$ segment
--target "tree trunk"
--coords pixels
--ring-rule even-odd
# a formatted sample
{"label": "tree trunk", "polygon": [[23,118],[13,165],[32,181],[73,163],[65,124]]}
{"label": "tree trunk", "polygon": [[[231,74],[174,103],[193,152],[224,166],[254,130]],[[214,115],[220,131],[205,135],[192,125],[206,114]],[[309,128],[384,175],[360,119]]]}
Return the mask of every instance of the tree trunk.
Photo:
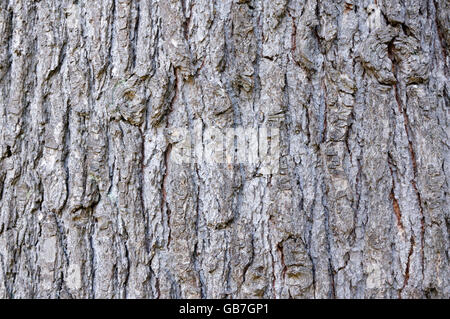
{"label": "tree trunk", "polygon": [[[100,0],[0,0],[0,298],[449,298],[449,90],[449,0]],[[275,169],[264,170],[261,152],[265,131]],[[224,143],[209,154],[206,145],[217,135]],[[173,159],[183,150],[183,162]],[[258,157],[248,160],[256,146]],[[239,151],[246,151],[245,160],[239,159]]]}

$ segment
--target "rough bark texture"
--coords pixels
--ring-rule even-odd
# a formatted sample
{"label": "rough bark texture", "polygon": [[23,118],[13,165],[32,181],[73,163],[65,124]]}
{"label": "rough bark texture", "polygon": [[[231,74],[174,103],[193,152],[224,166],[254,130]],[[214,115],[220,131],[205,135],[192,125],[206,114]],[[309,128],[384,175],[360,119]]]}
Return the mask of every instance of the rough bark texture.
{"label": "rough bark texture", "polygon": [[[449,120],[449,0],[441,0],[101,0],[0,0],[0,298],[449,298]],[[259,174],[257,165],[210,165],[201,161],[187,165],[170,164],[174,142],[166,132],[175,127],[192,128],[197,119],[206,127],[260,127],[274,123],[280,127],[281,160],[279,174]]]}

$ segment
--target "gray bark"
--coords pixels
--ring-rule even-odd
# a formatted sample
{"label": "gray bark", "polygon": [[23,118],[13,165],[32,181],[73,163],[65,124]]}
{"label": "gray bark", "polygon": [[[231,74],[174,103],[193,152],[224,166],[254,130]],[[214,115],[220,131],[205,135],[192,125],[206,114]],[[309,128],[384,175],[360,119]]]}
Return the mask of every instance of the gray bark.
{"label": "gray bark", "polygon": [[[449,0],[225,0],[0,0],[0,298],[449,298],[449,78]],[[238,163],[212,165],[202,161],[180,165],[171,161],[176,143],[168,133],[173,128],[185,127],[191,133],[197,120],[204,129],[215,126],[223,131],[231,127],[257,128],[276,124],[280,129],[280,170],[274,174],[260,174],[258,165]]]}

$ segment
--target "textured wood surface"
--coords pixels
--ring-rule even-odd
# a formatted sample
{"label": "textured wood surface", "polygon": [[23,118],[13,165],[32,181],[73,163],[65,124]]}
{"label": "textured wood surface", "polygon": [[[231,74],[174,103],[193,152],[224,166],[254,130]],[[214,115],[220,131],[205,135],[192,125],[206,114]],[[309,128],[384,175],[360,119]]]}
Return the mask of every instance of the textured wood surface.
{"label": "textured wood surface", "polygon": [[[109,0],[0,0],[0,298],[449,298],[449,120],[449,0],[441,0]],[[260,163],[239,163],[233,155],[229,164],[198,160],[180,165],[172,160],[179,142],[169,132],[180,127],[192,133],[197,126],[200,137],[209,129],[279,127],[279,170],[272,174],[260,173]]]}

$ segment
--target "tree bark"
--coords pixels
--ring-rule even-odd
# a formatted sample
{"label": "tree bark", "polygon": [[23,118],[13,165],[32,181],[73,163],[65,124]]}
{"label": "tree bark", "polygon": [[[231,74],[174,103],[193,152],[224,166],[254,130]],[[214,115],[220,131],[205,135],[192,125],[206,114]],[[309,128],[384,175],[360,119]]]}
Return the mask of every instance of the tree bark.
{"label": "tree bark", "polygon": [[[449,0],[214,0],[0,0],[0,249],[0,298],[449,298],[449,77]],[[192,135],[199,122],[201,142],[207,129],[215,126],[222,134],[229,128],[279,127],[279,171],[263,175],[259,163],[239,163],[233,150],[229,165],[199,160],[180,165],[172,160],[178,143],[170,132],[183,127]]]}

